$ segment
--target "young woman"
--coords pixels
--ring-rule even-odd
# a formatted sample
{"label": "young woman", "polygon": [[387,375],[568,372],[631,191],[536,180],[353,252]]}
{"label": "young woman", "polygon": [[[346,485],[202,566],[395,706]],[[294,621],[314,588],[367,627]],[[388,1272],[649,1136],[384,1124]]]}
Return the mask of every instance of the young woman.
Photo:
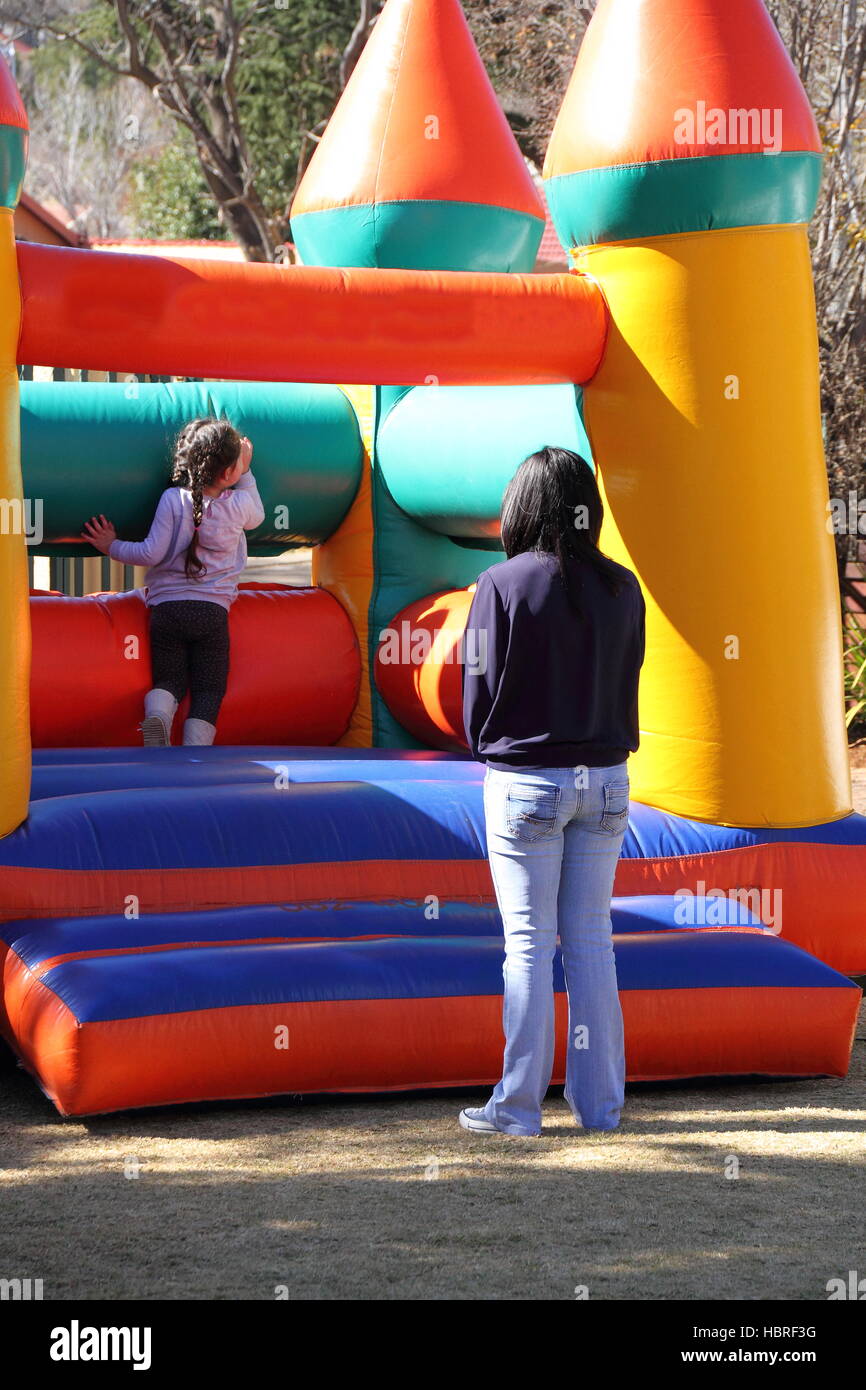
{"label": "young woman", "polygon": [[507,559],[480,574],[468,618],[463,671],[463,709],[466,734],[473,757],[485,763],[484,796],[488,855],[505,934],[503,1075],[486,1107],[462,1110],[460,1125],[477,1132],[533,1136],[541,1133],[541,1107],[551,1077],[554,1051],[553,960],[559,934],[569,1009],[565,1096],[576,1121],[588,1129],[612,1130],[619,1123],[624,1091],[623,1029],[611,936],[610,904],[615,870],[627,826],[629,797],[628,754],[638,748],[637,682],[644,655],[645,603],[635,574],[598,550],[604,508],[591,468],[569,450],[547,447],[525,459],[504,493],[500,532]]}
{"label": "young woman", "polygon": [[190,706],[183,732],[183,745],[210,745],[215,738],[217,717],[227,685],[230,646],[228,612],[237,595],[239,578],[247,559],[245,532],[261,524],[265,515],[250,466],[253,449],[251,442],[224,420],[204,416],[186,424],[175,440],[171,486],[162,493],[148,536],[141,543],[118,540],[113,524],[103,516],[91,518],[81,535],[97,549],[122,563],[147,566],[146,590],[150,621],[152,688],[145,697],[144,718],[140,726],[145,747],[170,745],[173,719],[179,703],[189,688]]}

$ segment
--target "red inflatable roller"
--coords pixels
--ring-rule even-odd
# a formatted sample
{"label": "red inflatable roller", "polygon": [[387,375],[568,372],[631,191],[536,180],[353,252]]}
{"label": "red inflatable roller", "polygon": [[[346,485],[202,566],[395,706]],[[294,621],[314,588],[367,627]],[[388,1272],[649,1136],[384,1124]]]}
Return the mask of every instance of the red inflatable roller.
{"label": "red inflatable roller", "polygon": [[551,275],[272,265],[189,261],[17,243],[22,299],[22,324],[17,361],[22,364],[99,368],[146,373],[268,381],[421,384],[435,376],[441,383],[532,384],[589,381],[603,356],[608,318],[604,298],[593,279],[573,273]]}
{"label": "red inflatable roller", "polygon": [[[230,614],[231,658],[228,688],[218,721],[217,744],[280,744],[324,746],[336,743],[348,726],[360,684],[360,654],[353,628],[341,604],[324,589],[242,587]],[[31,682],[32,739],[35,747],[136,746],[142,740],[137,728],[142,716],[143,696],[151,684],[147,609],[139,592],[75,597],[31,596],[33,655]],[[186,701],[175,720],[173,742],[179,742]]]}
{"label": "red inflatable roller", "polygon": [[392,715],[416,738],[434,748],[447,751],[466,751],[462,714],[461,646],[475,585],[468,589],[449,592],[418,600],[401,611],[384,631],[376,653],[375,674],[378,689]]}

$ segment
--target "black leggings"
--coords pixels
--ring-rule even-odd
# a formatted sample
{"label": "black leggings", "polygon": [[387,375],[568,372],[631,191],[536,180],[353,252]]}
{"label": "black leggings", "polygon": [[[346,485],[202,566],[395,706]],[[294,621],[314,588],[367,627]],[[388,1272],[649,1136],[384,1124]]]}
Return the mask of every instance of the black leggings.
{"label": "black leggings", "polygon": [[228,611],[219,605],[205,600],[163,602],[150,608],[150,636],[153,687],[167,690],[180,702],[189,688],[191,697],[188,715],[215,725],[227,683],[229,664]]}

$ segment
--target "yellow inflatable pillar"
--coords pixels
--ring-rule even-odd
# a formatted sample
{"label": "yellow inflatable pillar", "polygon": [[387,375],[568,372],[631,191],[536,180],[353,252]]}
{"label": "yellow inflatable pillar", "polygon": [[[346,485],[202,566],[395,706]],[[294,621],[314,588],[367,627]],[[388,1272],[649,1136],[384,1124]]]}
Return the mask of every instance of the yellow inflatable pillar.
{"label": "yellow inflatable pillar", "polygon": [[640,692],[641,746],[634,758],[632,781],[636,798],[683,815],[731,825],[811,826],[851,810],[842,692],[840,613],[834,547],[826,531],[827,477],[822,454],[816,342],[808,244],[805,228],[787,227],[681,235],[642,244],[585,251],[578,262],[603,285],[615,323],[602,370],[586,393],[587,427],[601,474],[607,521],[601,546],[640,575],[647,602],[648,655]]}
{"label": "yellow inflatable pillar", "polygon": [[597,278],[611,309],[611,330],[602,368],[586,390],[586,423],[606,498],[603,549],[636,570],[647,600],[647,653],[640,689],[641,746],[631,765],[634,797],[685,816],[728,825],[794,827],[837,819],[851,810],[843,698],[840,608],[833,542],[827,528],[828,485],[822,450],[816,328],[807,229],[820,181],[820,141],[804,91],[760,0],[602,0],[589,27],[551,142],[545,172],[553,219],[578,268]]}
{"label": "yellow inflatable pillar", "polygon": [[364,447],[362,475],[357,494],[342,523],[332,535],[312,550],[312,582],[333,594],[346,610],[358,638],[361,663],[361,678],[357,702],[347,731],[338,741],[338,747],[372,747],[372,697],[369,652],[369,610],[373,581],[373,523],[371,461],[375,423],[375,387],[344,384],[341,388],[355,410]]}
{"label": "yellow inflatable pillar", "polygon": [[13,220],[23,181],[27,146],[27,120],[14,80],[6,64],[0,58],[0,835],[7,835],[27,816],[31,768],[29,709],[30,640],[26,535],[34,522],[38,524],[38,498],[25,509],[20,468],[20,423],[17,354],[21,309]]}

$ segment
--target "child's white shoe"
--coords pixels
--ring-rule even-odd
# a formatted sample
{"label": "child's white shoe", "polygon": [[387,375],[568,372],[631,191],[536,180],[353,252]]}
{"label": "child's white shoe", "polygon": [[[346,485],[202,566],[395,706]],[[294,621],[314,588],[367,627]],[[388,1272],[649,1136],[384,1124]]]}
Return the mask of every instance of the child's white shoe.
{"label": "child's white shoe", "polygon": [[145,748],[170,746],[172,724],[178,703],[169,691],[159,688],[154,688],[145,695],[145,717],[139,727]]}
{"label": "child's white shoe", "polygon": [[183,741],[183,746],[204,746],[213,745],[216,729],[214,725],[206,721],[195,718],[189,718],[184,722]]}

